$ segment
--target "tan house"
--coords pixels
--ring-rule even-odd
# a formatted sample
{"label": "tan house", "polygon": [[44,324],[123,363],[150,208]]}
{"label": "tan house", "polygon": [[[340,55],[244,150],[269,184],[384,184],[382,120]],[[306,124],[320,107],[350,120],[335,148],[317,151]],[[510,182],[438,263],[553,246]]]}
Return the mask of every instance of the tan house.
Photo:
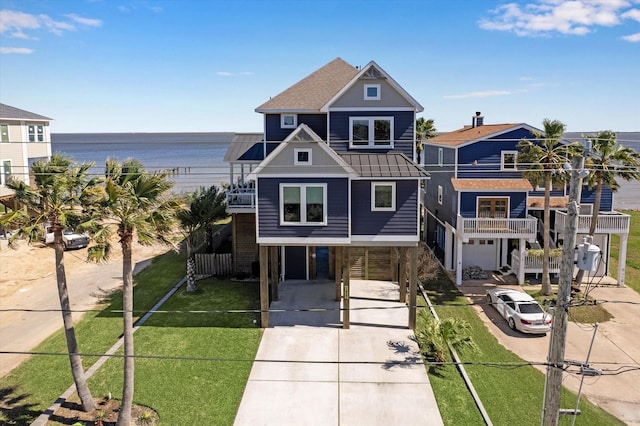
{"label": "tan house", "polygon": [[31,164],[38,159],[51,158],[51,138],[49,122],[53,119],[1,103],[0,104],[0,203],[10,205],[13,192],[5,186],[11,176],[27,183],[31,181],[29,174]]}

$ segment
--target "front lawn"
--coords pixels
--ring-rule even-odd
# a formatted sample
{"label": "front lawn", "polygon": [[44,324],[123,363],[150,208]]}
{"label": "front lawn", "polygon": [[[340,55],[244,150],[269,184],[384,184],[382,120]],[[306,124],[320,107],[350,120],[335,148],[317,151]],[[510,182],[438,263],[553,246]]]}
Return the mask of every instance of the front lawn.
{"label": "front lawn", "polygon": [[[513,366],[527,363],[503,347],[486,327],[474,309],[468,305],[468,301],[448,278],[441,276],[437,280],[424,284],[430,299],[437,305],[436,310],[440,318],[462,318],[471,325],[473,339],[480,348],[480,352],[468,352],[460,354],[462,361],[475,364],[464,366],[494,425],[526,425],[539,424],[541,415],[545,377],[543,373],[529,365]],[[442,368],[430,368],[429,376],[445,425],[473,425],[482,424],[482,419],[461,378],[453,366]],[[619,420],[590,403],[583,397],[580,404],[582,415],[575,420],[577,425],[623,425]],[[576,395],[563,388],[561,403],[562,408],[571,408],[575,406]],[[573,418],[566,416],[560,418],[560,424],[570,425]]]}

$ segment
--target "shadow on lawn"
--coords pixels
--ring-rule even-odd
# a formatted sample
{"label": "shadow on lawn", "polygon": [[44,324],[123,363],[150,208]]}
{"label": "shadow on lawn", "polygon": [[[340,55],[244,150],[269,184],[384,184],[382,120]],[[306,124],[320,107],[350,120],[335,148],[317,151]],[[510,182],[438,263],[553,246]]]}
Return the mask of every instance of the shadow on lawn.
{"label": "shadow on lawn", "polygon": [[30,396],[26,394],[18,394],[16,387],[4,387],[0,389],[0,424],[15,425],[30,425],[34,418],[38,417],[42,411],[33,409],[37,404],[27,403],[23,401]]}

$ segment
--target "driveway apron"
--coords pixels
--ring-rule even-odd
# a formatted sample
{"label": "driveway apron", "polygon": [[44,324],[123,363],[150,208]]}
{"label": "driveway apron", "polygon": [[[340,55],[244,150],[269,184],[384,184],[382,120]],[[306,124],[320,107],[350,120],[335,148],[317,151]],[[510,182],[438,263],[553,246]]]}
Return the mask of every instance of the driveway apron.
{"label": "driveway apron", "polygon": [[357,280],[351,280],[351,329],[342,329],[339,301],[335,301],[335,283],[328,281],[287,281],[279,286],[279,300],[272,303],[270,318],[271,328],[265,329],[235,421],[235,425],[424,425],[439,425],[443,424],[413,333],[408,327],[408,310],[404,303],[398,302],[398,286],[390,282]]}

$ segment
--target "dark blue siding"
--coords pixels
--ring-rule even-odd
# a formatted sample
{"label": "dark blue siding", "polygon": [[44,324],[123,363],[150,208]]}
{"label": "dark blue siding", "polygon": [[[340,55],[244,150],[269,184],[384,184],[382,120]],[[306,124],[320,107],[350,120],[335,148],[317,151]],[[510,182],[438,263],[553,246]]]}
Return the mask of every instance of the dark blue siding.
{"label": "dark blue siding", "polygon": [[[266,114],[265,133],[266,141],[282,141],[295,129],[287,128],[283,129],[280,127],[281,123],[281,118],[280,114]],[[298,125],[303,123],[308,125],[322,140],[326,140],[327,136],[327,116],[324,114],[297,114],[297,121]]]}
{"label": "dark blue siding", "polygon": [[[457,196],[450,179],[454,176],[454,167],[452,166],[455,162],[455,149],[443,147],[443,167],[438,166],[438,151],[440,147],[430,145],[426,144],[422,152],[425,162],[425,169],[430,172],[430,179],[426,181],[426,186],[425,207],[441,221],[450,223],[455,226],[457,213]],[[437,189],[439,185],[443,187],[443,196],[442,205],[438,203],[438,191]]]}
{"label": "dark blue siding", "polygon": [[[344,238],[348,237],[348,180],[344,178],[331,178],[327,179],[315,178],[258,178],[258,209],[259,227],[258,231],[260,237],[323,237],[327,238],[334,237]],[[327,183],[327,208],[328,220],[326,226],[280,226],[279,219],[279,183]]]}
{"label": "dark blue siding", "polygon": [[380,153],[386,151],[379,149],[372,150],[354,149],[349,150],[349,117],[357,117],[394,116],[394,151],[403,152],[408,158],[413,159],[413,145],[414,115],[414,111],[359,111],[350,111],[348,112],[334,112],[330,113],[330,127],[329,134],[331,139],[330,144],[333,149],[339,153],[352,152],[373,152]]}
{"label": "dark blue siding", "polygon": [[520,178],[521,174],[517,172],[500,172],[499,176],[490,171],[500,171],[501,167],[501,151],[518,151],[517,144],[522,138],[534,139],[534,135],[530,131],[522,128],[506,133],[497,137],[478,142],[458,148],[458,178],[464,179],[475,178]]}
{"label": "dark blue siding", "polygon": [[396,211],[371,211],[371,181],[352,181],[352,235],[417,235],[418,231],[417,217],[418,213],[418,181],[397,181],[396,186]]}
{"label": "dark blue siding", "polygon": [[510,218],[526,218],[526,192],[518,193],[488,192],[476,193],[478,192],[461,192],[460,209],[462,217],[472,218],[477,216],[477,198],[509,197]]}
{"label": "dark blue siding", "polygon": [[[603,187],[602,191],[601,200],[600,211],[605,212],[609,211],[613,211],[613,193],[609,187]],[[587,186],[583,186],[581,194],[581,204],[594,204],[595,200],[595,188],[590,190]]]}

